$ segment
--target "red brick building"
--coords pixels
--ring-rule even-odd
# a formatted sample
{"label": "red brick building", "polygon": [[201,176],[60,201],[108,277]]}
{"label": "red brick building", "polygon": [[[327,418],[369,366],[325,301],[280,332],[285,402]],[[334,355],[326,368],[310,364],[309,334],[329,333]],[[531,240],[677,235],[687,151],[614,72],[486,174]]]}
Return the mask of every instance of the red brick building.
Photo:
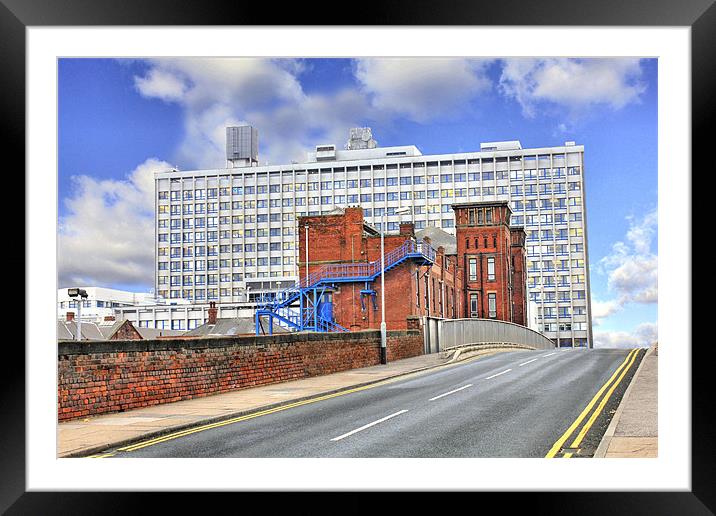
{"label": "red brick building", "polygon": [[459,266],[463,271],[463,293],[465,317],[490,318],[527,325],[527,315],[525,233],[523,227],[510,227],[511,209],[506,201],[456,204],[452,206],[455,214],[457,253]]}
{"label": "red brick building", "polygon": [[[409,316],[429,315],[441,317],[460,317],[462,280],[456,257],[446,255],[443,247],[438,247],[434,263],[427,265],[419,260],[406,260],[385,273],[385,302],[386,324],[388,330],[406,329]],[[364,222],[363,211],[361,207],[349,207],[339,213],[299,218],[299,274],[302,279],[324,266],[332,264],[365,264],[381,260],[381,239],[378,231]],[[373,282],[345,282],[336,284],[327,297],[332,303],[333,315],[335,322],[352,331],[381,328],[381,283],[379,275]],[[398,234],[384,234],[385,255],[401,247],[409,239],[416,240],[413,223],[402,223]],[[308,242],[308,271],[306,267],[306,242]]]}

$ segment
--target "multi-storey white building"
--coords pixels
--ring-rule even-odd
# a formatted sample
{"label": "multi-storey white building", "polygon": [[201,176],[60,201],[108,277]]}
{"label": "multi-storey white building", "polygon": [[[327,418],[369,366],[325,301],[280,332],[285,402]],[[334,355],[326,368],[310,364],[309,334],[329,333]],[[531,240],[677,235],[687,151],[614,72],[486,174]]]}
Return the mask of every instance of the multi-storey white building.
{"label": "multi-storey white building", "polygon": [[[563,146],[523,149],[518,141],[482,143],[480,151],[425,156],[414,146],[380,148],[373,145],[348,145],[348,150],[337,150],[335,145],[319,145],[304,163],[190,171],[156,172],[155,292],[171,301],[184,298],[199,303],[214,300],[220,303],[237,303],[259,293],[288,287],[297,280],[298,239],[304,234],[297,227],[297,216],[322,214],[341,206],[362,205],[367,221],[380,230],[384,214],[387,232],[399,231],[399,222],[411,218],[417,229],[434,225],[454,234],[453,203],[507,200],[513,210],[512,225],[524,225],[527,235],[528,279],[529,300],[537,304],[540,330],[564,346],[592,346],[584,171],[584,147],[568,141]],[[397,208],[411,207],[411,215],[397,215]]]}

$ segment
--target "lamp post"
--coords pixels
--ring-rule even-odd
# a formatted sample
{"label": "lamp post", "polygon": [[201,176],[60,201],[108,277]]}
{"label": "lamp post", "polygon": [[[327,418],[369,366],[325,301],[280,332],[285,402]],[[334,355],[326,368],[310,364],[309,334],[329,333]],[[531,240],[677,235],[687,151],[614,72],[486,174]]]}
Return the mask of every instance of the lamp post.
{"label": "lamp post", "polygon": [[68,296],[74,298],[79,298],[77,302],[77,321],[76,323],[77,329],[75,337],[75,340],[81,341],[81,308],[82,300],[87,298],[88,296],[87,292],[83,289],[75,288],[68,288]]}
{"label": "lamp post", "polygon": [[385,283],[384,279],[385,265],[384,240],[385,227],[384,223],[385,217],[385,208],[381,214],[381,324],[380,328],[381,334],[381,341],[380,354],[381,364],[387,364],[387,332],[385,318]]}
{"label": "lamp post", "polygon": [[308,242],[309,244],[308,235],[309,225],[307,224],[303,227],[305,227],[305,260],[306,258],[305,268],[306,272],[305,273],[305,279],[307,283],[308,281],[309,269],[309,249]]}
{"label": "lamp post", "polygon": [[[381,358],[381,364],[387,364],[387,331],[385,317],[385,283],[384,279],[385,267],[384,237],[385,231],[385,208],[381,214],[381,324],[380,328],[381,332],[381,346],[380,350]],[[409,207],[396,209],[395,213],[399,215],[410,211]]]}

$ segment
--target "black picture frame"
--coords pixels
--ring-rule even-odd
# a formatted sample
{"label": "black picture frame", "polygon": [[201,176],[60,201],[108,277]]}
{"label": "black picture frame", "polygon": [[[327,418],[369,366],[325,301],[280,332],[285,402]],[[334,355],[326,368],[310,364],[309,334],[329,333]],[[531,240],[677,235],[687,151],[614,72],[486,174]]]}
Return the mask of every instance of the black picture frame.
{"label": "black picture frame", "polygon": [[[171,0],[0,0],[0,61],[6,65],[0,81],[0,111],[4,135],[1,140],[6,156],[16,156],[24,170],[25,128],[25,31],[28,26],[145,25],[163,26],[170,25],[381,25],[644,26],[691,26],[692,120],[692,169],[710,171],[708,129],[715,112],[711,93],[716,91],[716,8],[713,0],[649,0],[553,0],[538,2],[503,0],[499,2],[456,1],[444,5],[423,0],[403,0],[382,4],[371,3],[343,14],[338,3],[316,3],[274,4],[247,2]],[[502,512],[525,504],[531,514],[713,514],[716,509],[716,472],[714,446],[716,436],[709,412],[711,398],[708,346],[692,347],[692,490],[688,492],[585,492],[478,493],[480,507],[490,506],[488,498],[499,498]],[[159,501],[167,512],[178,506],[185,512],[195,504],[206,507],[204,494],[190,500],[188,494],[136,493],[25,492],[25,350],[16,344],[6,345],[0,395],[0,510],[12,514],[127,514],[148,512],[151,501]],[[294,493],[295,509],[315,511],[336,512],[326,497],[319,506],[303,494]],[[352,512],[370,510],[376,499],[353,493],[354,503],[341,502],[342,513],[348,506]],[[261,501],[261,495],[238,493],[244,505]],[[335,19],[321,20],[316,13],[334,13]],[[413,500],[421,503],[424,493],[412,493]],[[450,507],[459,508],[451,494]],[[18,192],[26,187],[22,180]]]}

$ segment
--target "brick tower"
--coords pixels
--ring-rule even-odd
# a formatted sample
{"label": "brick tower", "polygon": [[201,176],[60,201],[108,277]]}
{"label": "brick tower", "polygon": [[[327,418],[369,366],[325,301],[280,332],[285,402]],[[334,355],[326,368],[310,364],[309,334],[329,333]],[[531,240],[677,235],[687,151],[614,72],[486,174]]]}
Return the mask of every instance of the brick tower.
{"label": "brick tower", "polygon": [[510,227],[511,209],[506,201],[454,204],[458,262],[463,271],[463,286],[464,312],[466,317],[496,319],[526,325],[525,231],[522,227]]}

